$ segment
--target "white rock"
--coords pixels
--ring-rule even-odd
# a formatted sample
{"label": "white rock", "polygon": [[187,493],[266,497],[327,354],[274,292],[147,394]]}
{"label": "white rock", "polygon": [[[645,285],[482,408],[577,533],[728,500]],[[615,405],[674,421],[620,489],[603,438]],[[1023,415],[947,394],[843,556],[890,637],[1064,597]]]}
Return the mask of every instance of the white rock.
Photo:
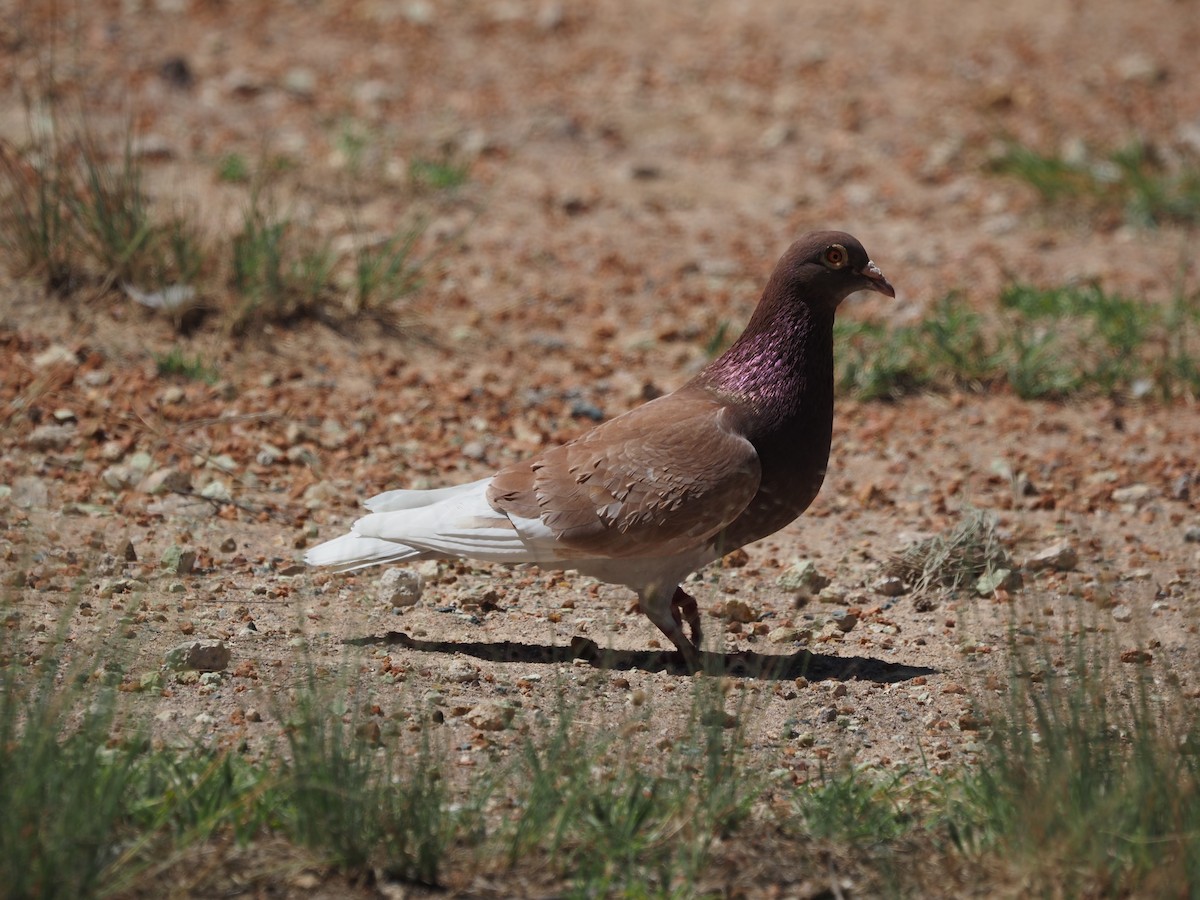
{"label": "white rock", "polygon": [[1026,560],[1023,567],[1026,571],[1032,572],[1045,570],[1066,571],[1074,569],[1078,561],[1078,554],[1070,543],[1063,541],[1046,547]]}
{"label": "white rock", "polygon": [[302,66],[294,66],[285,73],[283,82],[285,90],[304,99],[310,99],[315,95],[317,86],[317,78],[313,70]]}
{"label": "white rock", "polygon": [[1136,484],[1112,490],[1111,498],[1115,503],[1140,503],[1154,496],[1156,492],[1152,486],[1144,484]]}
{"label": "white rock", "polygon": [[784,590],[808,597],[817,593],[829,584],[829,579],[818,572],[814,563],[808,559],[795,562],[777,578],[777,585]]}
{"label": "white rock", "polygon": [[447,676],[450,681],[463,684],[476,682],[479,678],[479,670],[474,666],[461,660],[452,660],[448,668]]}
{"label": "white rock", "polygon": [[31,476],[23,476],[14,480],[11,489],[10,499],[13,504],[20,508],[27,509],[44,509],[49,507],[49,493],[47,485],[44,480]]}
{"label": "white rock", "polygon": [[110,488],[114,490],[121,490],[133,487],[140,479],[142,474],[129,465],[120,464],[106,468],[101,474],[101,480]]}
{"label": "white rock", "polygon": [[168,668],[178,671],[191,670],[203,672],[219,672],[226,668],[231,658],[231,651],[222,641],[211,639],[198,639],[182,643],[168,651],[165,657],[165,663]]}
{"label": "white rock", "polygon": [[76,366],[80,363],[75,353],[63,345],[55,344],[33,358],[33,366],[40,369],[62,364],[65,365]]}
{"label": "white rock", "polygon": [[1003,588],[1007,590],[1012,590],[1020,587],[1022,582],[1020,574],[1007,568],[997,568],[986,572],[978,578],[975,584],[976,593],[985,597],[991,596],[998,589]]}
{"label": "white rock", "polygon": [[1125,82],[1135,82],[1152,83],[1160,81],[1166,76],[1166,69],[1156,60],[1148,54],[1136,51],[1127,54],[1116,61],[1115,68],[1118,77]]}
{"label": "white rock", "polygon": [[54,450],[61,451],[73,440],[77,433],[76,426],[72,424],[47,423],[39,426],[30,433],[27,442],[33,449],[43,451]]}
{"label": "white rock", "polygon": [[157,470],[145,479],[141,486],[143,492],[151,495],[166,493],[188,493],[191,489],[191,483],[190,476],[181,470],[170,467],[165,467]]}
{"label": "white rock", "polygon": [[203,487],[200,493],[201,497],[219,502],[228,502],[232,500],[232,496],[229,486],[224,482],[218,479],[215,479]]}
{"label": "white rock", "polygon": [[190,285],[180,284],[172,284],[158,291],[143,291],[131,284],[124,284],[123,288],[127,295],[133,300],[143,306],[154,309],[161,309],[170,312],[181,310],[192,304],[196,297],[196,289]]}
{"label": "white rock", "polygon": [[770,631],[767,636],[769,642],[777,644],[805,641],[811,639],[811,630],[784,626],[781,626]]}
{"label": "white rock", "polygon": [[377,596],[381,603],[389,603],[395,607],[407,607],[416,605],[420,601],[423,591],[423,580],[421,574],[413,568],[396,567],[387,569],[380,578]]}

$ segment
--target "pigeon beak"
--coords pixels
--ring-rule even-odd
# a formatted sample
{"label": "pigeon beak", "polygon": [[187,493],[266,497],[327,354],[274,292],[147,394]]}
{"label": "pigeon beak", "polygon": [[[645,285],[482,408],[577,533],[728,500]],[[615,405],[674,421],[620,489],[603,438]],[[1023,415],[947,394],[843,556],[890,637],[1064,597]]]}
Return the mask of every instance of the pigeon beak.
{"label": "pigeon beak", "polygon": [[893,298],[895,297],[895,291],[893,287],[887,280],[880,269],[872,261],[868,261],[865,267],[858,273],[870,282],[866,287],[881,293]]}

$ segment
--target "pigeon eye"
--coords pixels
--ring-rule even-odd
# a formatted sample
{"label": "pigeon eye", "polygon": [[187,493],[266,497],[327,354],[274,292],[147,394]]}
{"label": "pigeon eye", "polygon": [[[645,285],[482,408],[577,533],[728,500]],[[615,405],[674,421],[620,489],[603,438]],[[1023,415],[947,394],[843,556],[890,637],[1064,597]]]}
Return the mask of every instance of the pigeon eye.
{"label": "pigeon eye", "polygon": [[848,261],[848,255],[846,250],[841,244],[834,244],[827,248],[823,254],[823,262],[828,268],[835,269],[839,269],[845,266]]}

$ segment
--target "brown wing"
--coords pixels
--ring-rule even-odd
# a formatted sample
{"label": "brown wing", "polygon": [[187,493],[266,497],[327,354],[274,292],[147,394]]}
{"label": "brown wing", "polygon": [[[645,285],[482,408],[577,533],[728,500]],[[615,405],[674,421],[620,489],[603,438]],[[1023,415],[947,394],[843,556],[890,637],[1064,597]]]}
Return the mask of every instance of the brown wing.
{"label": "brown wing", "polygon": [[698,546],[734,520],[756,494],[760,478],[759,460],[752,444],[737,431],[732,412],[706,393],[696,391],[665,396],[605,423],[573,441],[501,471],[493,479],[487,497],[493,508],[524,518],[540,518],[561,547],[563,557],[654,557],[671,555]]}

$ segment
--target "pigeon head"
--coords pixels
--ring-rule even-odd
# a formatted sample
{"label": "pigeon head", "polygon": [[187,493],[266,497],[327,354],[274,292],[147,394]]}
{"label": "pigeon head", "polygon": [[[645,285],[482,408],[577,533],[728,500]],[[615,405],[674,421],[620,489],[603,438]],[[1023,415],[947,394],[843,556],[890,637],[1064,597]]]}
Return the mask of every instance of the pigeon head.
{"label": "pigeon head", "polygon": [[833,319],[840,301],[858,290],[873,290],[894,298],[895,291],[855,237],[839,230],[806,233],[793,243],[779,260],[743,333],[723,355],[696,376],[696,381],[730,397],[755,398],[755,407],[779,418],[796,416],[814,404],[820,405],[820,421],[832,422],[833,366]]}
{"label": "pigeon head", "polygon": [[895,296],[895,290],[872,261],[861,243],[850,234],[836,231],[821,231],[806,234],[792,244],[777,265],[766,294],[790,294],[801,297],[810,304],[834,308],[849,295],[860,290],[873,290],[891,297]]}

